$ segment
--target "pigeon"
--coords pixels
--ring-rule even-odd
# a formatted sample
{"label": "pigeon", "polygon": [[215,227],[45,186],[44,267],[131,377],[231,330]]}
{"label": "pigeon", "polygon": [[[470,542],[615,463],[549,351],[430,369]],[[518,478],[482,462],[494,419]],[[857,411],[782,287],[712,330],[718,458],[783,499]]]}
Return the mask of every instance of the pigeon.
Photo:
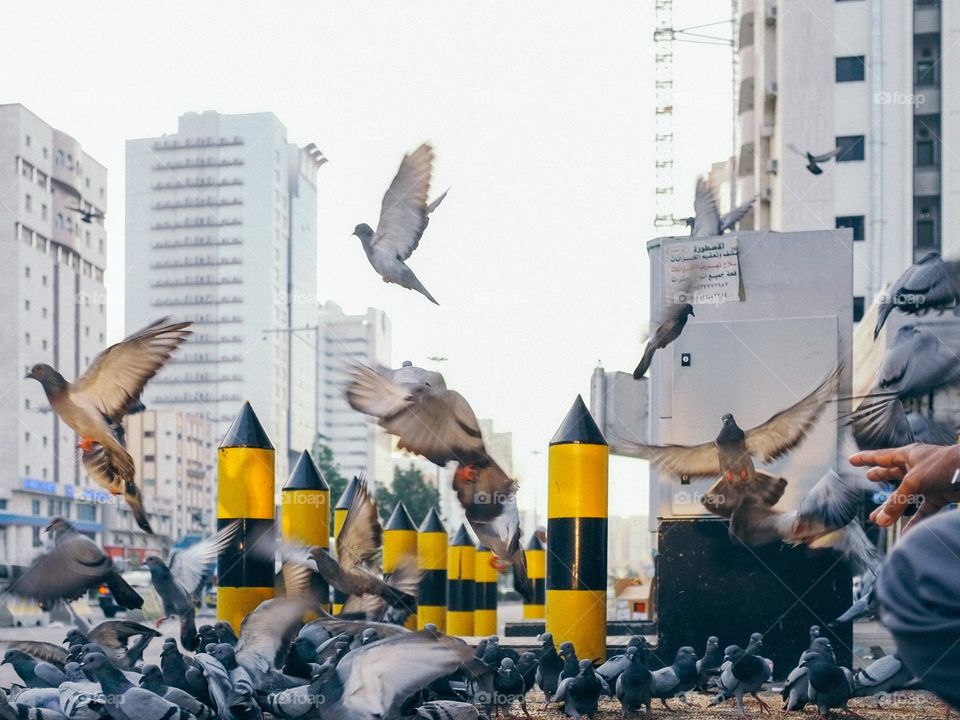
{"label": "pigeon", "polygon": [[891,312],[896,309],[909,314],[920,314],[932,310],[956,306],[960,300],[960,261],[944,261],[937,252],[929,252],[917,262],[906,269],[886,290],[881,297],[877,321],[874,332],[874,340],[878,337],[879,333]]}
{"label": "pigeon", "polygon": [[399,438],[398,447],[419,454],[441,467],[454,460],[458,465],[454,473],[453,486],[468,522],[481,543],[493,552],[498,570],[505,570],[508,562],[513,568],[515,588],[527,603],[533,599],[533,586],[527,575],[526,555],[523,548],[516,495],[518,486],[486,451],[476,415],[464,397],[455,391],[448,390],[441,374],[410,366],[388,374],[357,364],[352,370],[346,399],[355,410],[378,418],[378,425]]}
{"label": "pigeon", "polygon": [[715,636],[710,636],[707,640],[706,647],[703,656],[697,660],[697,668],[698,674],[697,689],[701,692],[707,692],[715,685],[716,679],[719,675],[724,656],[719,645],[719,639]]}
{"label": "pigeon", "polygon": [[[311,584],[310,573],[316,573],[336,589],[348,595],[378,595],[389,605],[412,610],[416,605],[416,597],[389,584],[376,572],[367,567],[381,550],[383,530],[379,520],[377,506],[364,477],[359,477],[344,523],[336,539],[336,559],[326,548],[316,547],[304,548],[285,543],[280,545],[280,557],[293,567],[284,571],[289,594],[291,583],[305,591]],[[411,584],[415,588],[419,579]]]}
{"label": "pigeon", "polygon": [[684,478],[722,476],[705,494],[702,503],[714,513],[729,518],[743,499],[749,497],[766,506],[773,506],[781,498],[787,483],[781,478],[777,479],[755,468],[752,456],[760,456],[767,464],[782,457],[803,440],[837,389],[841,368],[838,367],[818,386],[794,405],[776,414],[759,426],[743,431],[730,413],[723,415],[721,429],[715,441],[692,446],[675,445],[655,446],[623,441],[636,450],[637,455],[658,465],[661,469]]}
{"label": "pigeon", "polygon": [[423,143],[416,151],[405,156],[395,177],[383,198],[380,215],[376,231],[364,222],[356,226],[353,234],[359,238],[369,262],[386,283],[393,283],[420,293],[434,304],[439,304],[405,263],[416,249],[429,221],[429,216],[446,196],[446,191],[431,202],[427,203],[434,155],[432,147]]}
{"label": "pigeon", "polygon": [[192,695],[178,688],[167,686],[163,679],[162,672],[158,666],[151,664],[143,665],[143,671],[139,682],[139,686],[150,691],[171,702],[200,720],[215,720],[215,715],[211,709]]}
{"label": "pigeon", "polygon": [[[71,645],[93,643],[97,645],[109,660],[124,670],[132,670],[139,663],[148,644],[160,634],[157,630],[129,620],[107,620],[88,630],[84,633],[75,628],[68,631],[64,641]],[[136,637],[136,642],[129,642]]]}
{"label": "pigeon", "polygon": [[114,566],[112,561],[94,541],[75,530],[70,522],[59,516],[52,519],[45,529],[54,537],[53,547],[35,559],[22,575],[8,588],[11,593],[50,604],[60,599],[69,600],[77,599],[90,589],[106,583],[116,603],[126,609],[139,609],[143,604],[143,599],[122,577]]}
{"label": "pigeon", "polygon": [[879,602],[875,590],[882,566],[878,563],[875,567],[865,569],[861,574],[861,583],[856,597],[852,605],[832,622],[831,625],[839,625],[869,615],[877,615]]}
{"label": "pigeon", "polygon": [[763,658],[746,652],[737,645],[727,646],[724,652],[724,660],[718,682],[720,690],[714,704],[718,704],[724,700],[735,696],[738,718],[746,718],[743,702],[743,695],[748,692],[756,699],[761,709],[761,713],[769,711],[769,706],[756,694],[770,675],[768,666]]}
{"label": "pigeon", "polygon": [[698,178],[696,186],[694,205],[695,217],[687,218],[687,224],[691,230],[691,236],[698,237],[705,237],[721,235],[727,230],[732,228],[749,213],[757,197],[752,198],[721,217],[717,208],[717,204],[714,192],[707,181],[703,178]]}
{"label": "pigeon", "polygon": [[93,219],[97,219],[101,220],[105,217],[103,213],[94,209],[86,210],[80,207],[72,206],[67,206],[66,209],[79,214],[82,222],[90,225]]}
{"label": "pigeon", "polygon": [[99,684],[87,680],[80,670],[78,663],[68,663],[68,674],[73,674],[73,677],[59,686],[58,693],[61,711],[70,720],[100,720],[106,715],[105,704],[105,698]]}
{"label": "pigeon", "polygon": [[[808,691],[809,687],[809,669],[803,662],[802,656],[797,667],[792,670],[787,677],[781,696],[784,700],[783,709],[787,711],[801,711],[809,701]],[[812,637],[810,645],[805,653],[817,653],[822,654],[832,662],[836,662],[834,651],[828,639],[824,637]]]}
{"label": "pigeon", "polygon": [[596,673],[590,660],[583,659],[578,663],[578,674],[561,680],[556,693],[550,702],[564,702],[564,710],[567,716],[578,720],[583,716],[593,718],[597,715],[599,698],[601,694],[611,695],[611,691],[604,680]]}
{"label": "pigeon", "polygon": [[[610,658],[597,669],[597,672],[607,683],[612,690],[615,686],[616,680],[623,671],[628,667],[630,663],[625,650],[623,654],[616,655]],[[627,649],[631,647],[642,649],[646,649],[646,642],[644,638],[635,636],[630,638],[628,642]]]}
{"label": "pigeon", "polygon": [[[208,652],[199,652],[194,657],[194,661],[202,674],[207,687],[212,706],[222,720],[242,720],[242,716],[248,715],[247,708],[255,708],[254,717],[258,714],[259,709],[253,697],[253,690],[250,678],[242,668],[232,667],[235,672],[231,673],[218,658]],[[216,649],[213,645],[210,650]]]}
{"label": "pigeon", "polygon": [[59,705],[59,692],[51,689],[51,698],[57,698],[56,708],[46,707],[36,707],[23,704],[18,700],[11,702],[6,692],[0,688],[0,719],[5,720],[64,720],[65,716],[61,712]]}
{"label": "pigeon", "polygon": [[915,420],[911,423],[901,401],[910,398],[924,397],[939,388],[960,384],[960,366],[956,361],[956,353],[932,331],[921,326],[905,325],[899,328],[883,358],[870,393],[861,399],[860,404],[843,419],[852,427],[854,437],[860,449],[879,449],[902,446],[918,439],[917,434],[921,434],[936,444],[952,444],[956,442],[956,433],[938,424]]}
{"label": "pigeon", "polygon": [[67,679],[63,670],[50,663],[39,661],[20,649],[10,648],[4,654],[0,664],[10,664],[22,680],[27,688],[48,688],[57,687]]}
{"label": "pigeon", "polygon": [[195,623],[195,613],[202,589],[206,582],[208,569],[216,559],[219,552],[232,541],[240,526],[240,521],[234,521],[218,531],[215,535],[195,543],[186,549],[175,551],[170,558],[169,565],[158,556],[148,556],[144,562],[150,572],[152,583],[162,601],[164,612],[167,616],[178,616],[181,620],[181,642],[187,650],[196,650],[197,634]]}
{"label": "pigeon", "polygon": [[424,703],[415,709],[416,716],[428,720],[479,720],[480,716],[475,706],[469,703],[446,700],[437,700]]}
{"label": "pigeon", "polygon": [[652,672],[652,697],[660,699],[665,709],[671,710],[666,700],[695,688],[698,677],[696,665],[697,658],[694,648],[687,646],[683,646],[677,650],[674,663],[670,666],[659,669]]}
{"label": "pigeon", "polygon": [[660,324],[655,333],[648,341],[641,359],[633,374],[634,379],[639,379],[645,375],[652,361],[655,351],[664,348],[678,338],[682,332],[689,317],[695,316],[693,305],[686,303],[677,303],[672,305],[667,309],[664,322]]}
{"label": "pigeon", "polygon": [[58,371],[46,364],[33,365],[26,377],[39,381],[54,412],[79,436],[84,466],[93,479],[114,495],[123,495],[135,517],[137,523],[145,532],[152,533],[140,493],[134,479],[134,462],[124,446],[121,421],[125,415],[142,411],[141,394],[146,383],[153,377],[190,333],[188,329],[191,323],[171,323],[164,317],[101,352],[83,375],[71,385]]}
{"label": "pigeon", "polygon": [[4,646],[21,650],[34,658],[54,665],[58,668],[63,669],[68,661],[68,651],[61,646],[46,642],[38,641],[20,640],[2,641]]}
{"label": "pigeon", "polygon": [[148,690],[134,686],[105,656],[97,653],[88,653],[80,664],[83,670],[92,674],[101,685],[106,709],[112,720],[194,720],[194,716],[170,702]]}
{"label": "pigeon", "polygon": [[502,658],[499,669],[494,673],[493,679],[494,693],[491,704],[494,709],[496,716],[500,715],[502,710],[506,707],[506,713],[509,717],[512,702],[518,702],[525,717],[530,718],[525,701],[526,688],[523,676],[516,666],[513,660],[509,658]]}
{"label": "pigeon", "polygon": [[817,707],[819,717],[826,718],[830,716],[830,711],[834,708],[839,708],[849,715],[856,715],[850,711],[847,705],[853,694],[853,675],[850,670],[839,665],[821,653],[812,653],[808,652],[802,657],[801,666],[809,668],[809,678],[808,693],[809,701]]}
{"label": "pigeon", "polygon": [[536,682],[536,675],[539,668],[539,662],[534,652],[527,651],[521,653],[516,663],[516,667],[521,674],[524,680],[524,694],[528,693],[534,686]]}
{"label": "pigeon", "polygon": [[299,684],[298,679],[286,676],[278,669],[283,665],[290,644],[296,636],[303,623],[303,618],[309,608],[307,603],[294,599],[274,598],[263,602],[252,612],[245,617],[241,625],[239,641],[235,647],[227,643],[217,643],[212,654],[220,660],[230,672],[234,663],[246,671],[255,690],[267,692],[277,689],[283,689]]}
{"label": "pigeon", "polygon": [[229,622],[221,619],[214,624],[214,630],[217,636],[219,642],[235,646],[238,642],[239,639]]}
{"label": "pigeon", "polygon": [[615,694],[621,705],[621,718],[625,717],[628,713],[639,712],[641,706],[645,707],[647,720],[651,717],[652,688],[653,678],[651,673],[647,667],[645,647],[639,647],[629,646],[626,651],[624,656],[628,664],[617,677],[615,685]]}
{"label": "pigeon", "polygon": [[546,700],[556,693],[564,663],[558,654],[553,642],[553,634],[544,632],[538,638],[541,643],[542,649],[535,678],[537,686],[544,694]]}
{"label": "pigeon", "polygon": [[559,654],[563,661],[563,668],[560,673],[559,680],[561,682],[566,679],[574,677],[579,673],[579,660],[576,653],[575,647],[572,642],[566,641],[560,644]]}
{"label": "pigeon", "polygon": [[875,660],[866,668],[858,670],[853,674],[853,697],[861,697],[879,695],[901,690],[919,687],[919,683],[915,679],[913,674],[906,666],[896,654],[881,657]]}
{"label": "pigeon", "polygon": [[788,149],[797,154],[806,158],[808,171],[814,175],[818,175],[822,174],[823,170],[819,165],[828,161],[840,154],[842,148],[838,147],[819,155],[815,155],[807,151],[803,151],[791,144],[787,144]]}

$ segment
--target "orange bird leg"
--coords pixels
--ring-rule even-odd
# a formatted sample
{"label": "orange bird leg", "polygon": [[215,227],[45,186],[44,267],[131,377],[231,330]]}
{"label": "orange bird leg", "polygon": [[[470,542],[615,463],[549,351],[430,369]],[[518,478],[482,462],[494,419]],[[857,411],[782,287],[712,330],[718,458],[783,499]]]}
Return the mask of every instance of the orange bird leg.
{"label": "orange bird leg", "polygon": [[85,453],[89,453],[93,452],[96,441],[91,438],[87,437],[81,437],[80,441],[77,446],[80,449]]}
{"label": "orange bird leg", "polygon": [[476,470],[471,466],[458,465],[455,471],[454,480],[460,483],[473,483],[476,479]]}

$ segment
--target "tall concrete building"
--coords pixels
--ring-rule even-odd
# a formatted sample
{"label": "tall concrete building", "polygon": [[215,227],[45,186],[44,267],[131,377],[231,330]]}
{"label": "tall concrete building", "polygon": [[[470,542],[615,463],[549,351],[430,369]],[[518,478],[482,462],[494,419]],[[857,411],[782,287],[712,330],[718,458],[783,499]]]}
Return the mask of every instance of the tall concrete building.
{"label": "tall concrete building", "polygon": [[320,306],[318,315],[322,362],[319,371],[320,394],[319,431],[329,446],[343,476],[349,478],[362,472],[377,483],[389,483],[394,475],[391,457],[392,439],[370,418],[352,409],[346,401],[345,391],[348,380],[347,373],[352,363],[386,367],[391,367],[391,328],[389,319],[383,311],[369,307],[364,314],[348,315],[335,303],[329,301]]}
{"label": "tall concrete building", "polygon": [[48,124],[20,104],[0,105],[0,250],[6,259],[6,279],[0,285],[0,371],[7,380],[0,403],[0,432],[6,440],[0,444],[0,561],[25,564],[39,551],[45,538],[41,530],[51,515],[66,515],[83,531],[95,534],[102,532],[102,507],[97,503],[106,497],[86,476],[79,461],[76,435],[52,413],[39,383],[22,379],[30,366],[44,361],[58,368],[69,381],[77,378],[105,345],[105,294],[106,236],[100,215],[106,212],[107,169],[84,152],[77,140]]}
{"label": "tall concrete building", "polygon": [[317,281],[316,172],[325,159],[313,143],[302,148],[288,141],[285,126],[271,113],[228,115],[210,111],[181,115],[176,133],[126,141],[126,328],[130,332],[164,315],[194,322],[196,332],[147,388],[144,399],[149,407],[175,409],[201,416],[212,423],[214,437],[219,443],[244,401],[250,401],[277,449],[277,475],[285,478],[290,457],[312,446],[317,426],[316,285]]}
{"label": "tall concrete building", "polygon": [[[960,237],[950,238],[943,229],[956,226],[960,217],[960,155],[948,151],[960,141],[960,54],[941,51],[960,41],[960,4],[935,0],[811,0],[799,3],[770,0],[740,0],[738,45],[740,74],[738,109],[739,113],[738,198],[760,195],[755,211],[741,225],[742,229],[809,230],[850,227],[854,238],[854,315],[857,320],[878,292],[916,258],[933,249],[956,256],[960,250]],[[839,157],[825,165],[823,174],[815,176],[805,168],[805,160],[790,150],[789,145],[818,154],[840,147]]]}

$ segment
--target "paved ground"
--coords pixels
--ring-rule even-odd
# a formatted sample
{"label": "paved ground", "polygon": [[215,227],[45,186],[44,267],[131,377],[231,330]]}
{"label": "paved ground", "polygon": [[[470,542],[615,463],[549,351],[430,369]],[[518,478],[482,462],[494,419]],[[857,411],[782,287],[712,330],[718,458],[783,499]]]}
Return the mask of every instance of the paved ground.
{"label": "paved ground", "polygon": [[[851,703],[851,708],[869,720],[946,720],[946,706],[930,694],[923,692],[904,692],[883,700],[880,705],[873,699],[857,699]],[[687,699],[687,703],[670,702],[678,711],[678,717],[700,720],[735,718],[736,714],[732,705],[709,707],[712,698],[692,693]],[[893,648],[889,636],[879,623],[857,623],[854,635],[854,650],[859,659],[855,664],[864,665],[869,661],[863,659],[871,646],[878,645],[890,652]],[[66,628],[60,624],[50,624],[38,627],[0,628],[0,642],[12,639],[27,639],[61,644]],[[534,718],[561,717],[554,709],[542,712],[542,695],[532,691],[529,697],[528,708]],[[783,713],[779,709],[781,702],[775,688],[760,695],[774,709],[771,718],[801,718],[805,715]],[[603,702],[598,718],[620,718],[619,705],[615,702]],[[6,687],[17,680],[9,665],[0,666],[0,686]],[[144,655],[147,662],[158,662],[161,643],[153,642]],[[176,636],[178,631],[177,620],[163,622],[159,628],[164,635]],[[752,717],[759,717],[758,705],[751,698],[747,703],[747,712]],[[512,620],[516,612],[514,608],[505,608],[501,622]],[[670,716],[662,707],[654,706],[654,715],[663,718]],[[212,614],[203,614],[197,621],[201,625]],[[97,610],[91,619],[97,621],[104,619]],[[816,714],[811,707],[805,712],[811,720]],[[514,717],[523,717],[518,708],[514,708]]]}

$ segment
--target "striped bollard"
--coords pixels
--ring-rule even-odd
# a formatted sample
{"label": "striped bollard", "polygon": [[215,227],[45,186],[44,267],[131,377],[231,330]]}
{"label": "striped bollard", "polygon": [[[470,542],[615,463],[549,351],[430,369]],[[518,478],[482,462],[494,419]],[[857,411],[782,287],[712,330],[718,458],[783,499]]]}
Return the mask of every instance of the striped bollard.
{"label": "striped bollard", "polygon": [[[304,546],[315,546],[328,549],[330,538],[330,489],[308,451],[304,449],[281,492],[281,538],[284,542]],[[329,611],[329,586],[316,574],[311,582],[316,597],[320,599],[324,609]]]}
{"label": "striped bollard", "polygon": [[428,624],[434,624],[441,632],[446,630],[446,595],[448,539],[446,530],[436,509],[431,509],[418,530],[417,543],[418,565],[421,575],[418,598],[417,625],[418,630],[422,630]]}
{"label": "striped bollard", "polygon": [[523,603],[523,620],[544,620],[546,589],[546,571],[544,546],[537,535],[533,534],[526,548],[528,575],[532,585],[534,593],[533,600],[529,603]]}
{"label": "striped bollard", "polygon": [[[382,569],[384,573],[391,573],[404,563],[417,563],[417,530],[403,503],[399,502],[384,527],[383,540]],[[416,615],[412,614],[403,625],[412,630],[416,629]]]}
{"label": "striped bollard", "polygon": [[448,549],[447,572],[447,634],[459,636],[472,636],[474,632],[474,583],[475,547],[465,525],[461,525]]}
{"label": "striped bollard", "polygon": [[497,635],[497,598],[499,573],[493,563],[494,555],[490,550],[481,544],[476,547],[475,555],[474,586],[474,635],[481,636]]}

